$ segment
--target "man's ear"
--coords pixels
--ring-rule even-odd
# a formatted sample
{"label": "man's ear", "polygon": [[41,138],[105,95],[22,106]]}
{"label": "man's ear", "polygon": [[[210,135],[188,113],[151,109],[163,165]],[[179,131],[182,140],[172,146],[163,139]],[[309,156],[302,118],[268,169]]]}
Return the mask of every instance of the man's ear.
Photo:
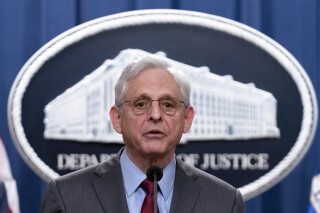
{"label": "man's ear", "polygon": [[191,106],[187,108],[185,112],[184,128],[184,129],[183,133],[187,133],[190,129],[192,125],[192,123],[194,116],[194,110],[192,106]]}
{"label": "man's ear", "polygon": [[122,132],[121,123],[120,112],[118,108],[114,106],[112,106],[109,112],[109,114],[113,127],[117,133],[121,134]]}

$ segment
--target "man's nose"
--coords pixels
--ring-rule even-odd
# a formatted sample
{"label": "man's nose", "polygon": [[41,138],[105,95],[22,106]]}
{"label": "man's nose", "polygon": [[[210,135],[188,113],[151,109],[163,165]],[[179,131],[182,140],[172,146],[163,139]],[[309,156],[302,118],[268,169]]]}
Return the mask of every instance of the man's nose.
{"label": "man's nose", "polygon": [[159,104],[159,101],[155,100],[154,99],[151,103],[150,109],[149,111],[150,119],[156,121],[161,120],[162,111]]}

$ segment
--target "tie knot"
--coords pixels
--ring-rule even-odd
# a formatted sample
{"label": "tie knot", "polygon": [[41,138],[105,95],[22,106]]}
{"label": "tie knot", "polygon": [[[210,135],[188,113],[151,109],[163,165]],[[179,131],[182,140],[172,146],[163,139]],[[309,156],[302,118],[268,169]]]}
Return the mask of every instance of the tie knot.
{"label": "tie knot", "polygon": [[148,194],[153,194],[154,192],[154,183],[148,180],[149,179],[144,179],[146,180],[142,181],[142,183],[140,184],[143,190]]}

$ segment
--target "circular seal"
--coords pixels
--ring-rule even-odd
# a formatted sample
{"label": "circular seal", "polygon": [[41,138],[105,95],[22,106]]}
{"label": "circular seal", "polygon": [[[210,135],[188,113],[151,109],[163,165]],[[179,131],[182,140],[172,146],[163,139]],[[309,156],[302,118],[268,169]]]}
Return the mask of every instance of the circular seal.
{"label": "circular seal", "polygon": [[21,69],[11,89],[8,107],[8,118],[11,134],[18,150],[30,167],[40,176],[46,180],[101,162],[116,154],[123,145],[121,137],[114,132],[107,113],[114,100],[113,88],[118,76],[126,63],[149,54],[156,54],[167,59],[172,66],[185,72],[192,82],[191,102],[196,110],[196,115],[190,132],[184,135],[175,155],[189,164],[221,178],[240,189],[245,201],[265,191],[277,183],[293,169],[306,153],[313,139],[317,124],[317,103],[314,90],[305,71],[293,56],[280,45],[265,35],[243,24],[221,17],[195,12],[176,10],[142,10],[117,14],[100,18],[75,27],[59,35],[36,52]]}

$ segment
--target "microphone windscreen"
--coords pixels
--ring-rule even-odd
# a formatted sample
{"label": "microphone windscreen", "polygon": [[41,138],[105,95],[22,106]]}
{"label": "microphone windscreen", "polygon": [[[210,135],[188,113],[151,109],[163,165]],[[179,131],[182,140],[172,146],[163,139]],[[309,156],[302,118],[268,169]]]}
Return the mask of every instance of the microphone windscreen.
{"label": "microphone windscreen", "polygon": [[150,166],[152,167],[148,168],[147,173],[146,172],[148,180],[151,180],[149,181],[154,182],[154,175],[156,175],[157,182],[158,181],[160,181],[163,175],[163,172],[161,168],[157,166]]}

